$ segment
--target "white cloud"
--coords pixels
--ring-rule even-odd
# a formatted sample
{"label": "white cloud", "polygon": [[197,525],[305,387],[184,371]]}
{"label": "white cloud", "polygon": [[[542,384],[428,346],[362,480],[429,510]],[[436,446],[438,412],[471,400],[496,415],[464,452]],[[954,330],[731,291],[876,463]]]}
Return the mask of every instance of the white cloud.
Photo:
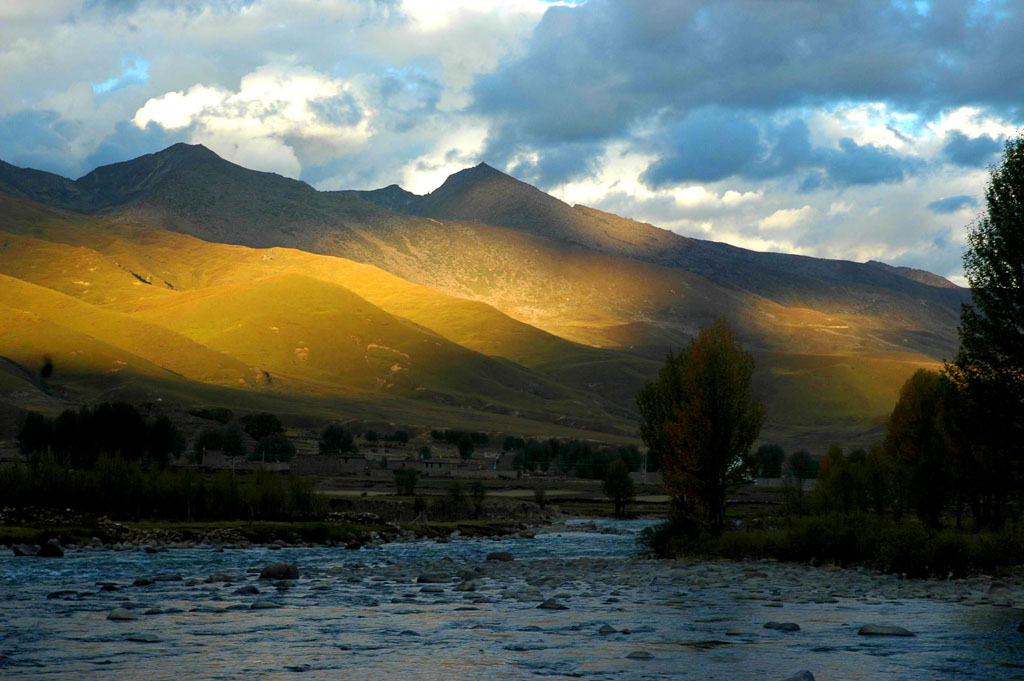
{"label": "white cloud", "polygon": [[141,129],[154,122],[169,130],[193,127],[192,141],[202,142],[230,160],[248,166],[298,176],[302,169],[295,151],[301,148],[303,159],[313,163],[323,162],[352,151],[365,144],[372,135],[372,113],[359,92],[344,80],[327,76],[308,68],[270,65],[244,76],[236,93],[223,88],[196,85],[183,92],[170,92],[149,100],[134,114],[133,123]]}
{"label": "white cloud", "polygon": [[769,231],[790,229],[813,218],[815,211],[810,205],[805,205],[795,209],[781,209],[777,210],[770,215],[759,222],[760,229]]}

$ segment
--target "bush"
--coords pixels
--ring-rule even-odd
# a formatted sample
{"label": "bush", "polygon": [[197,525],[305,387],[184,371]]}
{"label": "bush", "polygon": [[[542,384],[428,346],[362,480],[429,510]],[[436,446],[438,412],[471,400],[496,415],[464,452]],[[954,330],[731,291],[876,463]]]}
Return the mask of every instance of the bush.
{"label": "bush", "polygon": [[460,482],[454,481],[449,487],[446,494],[435,498],[430,508],[431,515],[436,519],[447,520],[459,520],[465,518],[467,514],[468,506],[467,500]]}
{"label": "bush", "polygon": [[294,458],[295,452],[294,446],[288,438],[282,433],[275,433],[275,434],[263,437],[257,444],[252,453],[251,459],[266,462],[285,462],[290,461]]}
{"label": "bush", "polygon": [[477,519],[482,515],[484,504],[487,494],[487,490],[482,481],[474,481],[470,486],[470,500],[472,507],[473,518]]}

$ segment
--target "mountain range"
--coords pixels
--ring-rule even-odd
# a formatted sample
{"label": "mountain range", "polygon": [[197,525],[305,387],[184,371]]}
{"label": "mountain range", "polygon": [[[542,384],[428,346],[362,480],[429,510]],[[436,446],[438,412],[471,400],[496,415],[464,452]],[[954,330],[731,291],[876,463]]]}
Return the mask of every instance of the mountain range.
{"label": "mountain range", "polygon": [[[319,191],[302,182],[233,165],[202,146],[176,144],[161,152],[99,168],[76,180],[0,162],[0,391],[9,405],[50,407],[117,396],[188,406],[214,404],[242,409],[271,409],[311,423],[333,419],[427,427],[464,427],[516,434],[630,441],[638,435],[634,393],[656,374],[667,351],[684,346],[698,330],[723,314],[758,361],[754,389],[768,407],[764,440],[814,449],[836,442],[864,445],[877,438],[901,384],[917,367],[932,367],[956,351],[959,310],[969,292],[934,274],[877,262],[859,263],[753,251],[693,238],[583,206],[570,206],[483,163],[454,174],[432,193],[418,196],[395,185],[372,191]],[[51,357],[55,371],[47,380],[37,374],[45,355]]]}

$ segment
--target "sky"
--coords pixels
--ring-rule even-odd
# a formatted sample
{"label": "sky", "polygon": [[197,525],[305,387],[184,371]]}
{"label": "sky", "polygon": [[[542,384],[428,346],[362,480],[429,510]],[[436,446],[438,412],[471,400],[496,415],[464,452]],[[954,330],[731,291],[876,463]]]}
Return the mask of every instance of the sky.
{"label": "sky", "polygon": [[571,203],[581,203],[698,237],[755,249],[925,268],[963,284],[961,261],[966,231],[983,208],[989,168],[1024,124],[1024,6],[1021,0],[676,0],[553,2],[539,0],[3,0],[0,4],[0,160],[76,178],[99,165],[127,160],[179,142],[202,143],[233,163],[305,180],[319,189],[370,189],[397,183],[416,193],[428,193],[453,172],[484,161]]}

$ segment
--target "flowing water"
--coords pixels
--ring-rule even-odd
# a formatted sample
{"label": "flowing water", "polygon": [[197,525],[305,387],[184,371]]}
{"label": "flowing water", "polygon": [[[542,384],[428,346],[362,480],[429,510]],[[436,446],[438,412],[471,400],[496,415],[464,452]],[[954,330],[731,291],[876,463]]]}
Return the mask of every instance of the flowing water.
{"label": "flowing water", "polygon": [[[818,679],[1024,679],[1024,634],[1015,632],[1023,599],[1019,585],[994,600],[985,595],[982,583],[911,582],[854,571],[833,571],[772,563],[691,563],[637,559],[634,533],[645,523],[598,521],[630,533],[603,534],[570,529],[529,538],[402,543],[355,551],[333,548],[174,549],[150,555],[142,551],[71,551],[62,559],[0,557],[0,678],[7,679],[572,679],[784,679],[804,668]],[[257,579],[266,563],[297,562],[303,575],[292,583]],[[899,624],[917,633],[911,638],[857,636],[864,623]],[[133,587],[135,578],[180,574],[184,579]],[[798,623],[800,631],[784,632],[762,627],[770,620]],[[113,622],[106,615],[115,607],[127,608],[138,619]],[[512,552],[515,562],[484,561],[492,550]],[[547,597],[567,606],[563,611],[537,608]],[[440,573],[441,583],[418,583],[423,573]],[[282,607],[252,610],[256,601],[270,601]],[[259,594],[235,594],[237,588],[254,585]]]}

